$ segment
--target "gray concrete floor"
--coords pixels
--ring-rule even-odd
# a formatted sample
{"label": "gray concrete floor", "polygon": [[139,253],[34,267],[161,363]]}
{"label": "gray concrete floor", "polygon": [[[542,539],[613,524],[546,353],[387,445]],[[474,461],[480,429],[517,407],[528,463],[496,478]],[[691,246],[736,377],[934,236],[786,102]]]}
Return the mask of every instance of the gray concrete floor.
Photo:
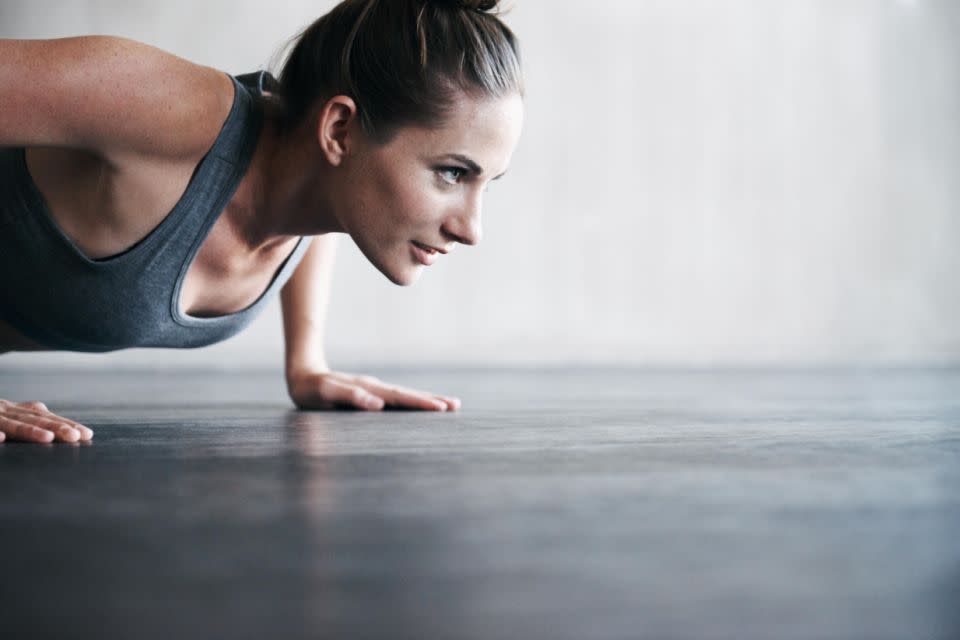
{"label": "gray concrete floor", "polygon": [[463,398],[459,414],[324,412],[294,412],[277,373],[185,374],[4,373],[0,362],[0,398],[36,400],[95,429],[95,441],[88,446],[0,444],[0,636],[74,638],[779,638],[960,639],[960,370],[707,371],[372,371],[384,379]]}

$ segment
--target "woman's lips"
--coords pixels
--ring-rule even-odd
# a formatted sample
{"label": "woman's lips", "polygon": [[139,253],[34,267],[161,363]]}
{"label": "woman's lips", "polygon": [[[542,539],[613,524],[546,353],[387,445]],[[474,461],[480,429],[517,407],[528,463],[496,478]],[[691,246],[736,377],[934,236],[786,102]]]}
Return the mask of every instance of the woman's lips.
{"label": "woman's lips", "polygon": [[422,247],[415,242],[411,242],[411,244],[415,259],[422,264],[429,266],[433,264],[438,259],[439,255],[435,250],[428,250]]}

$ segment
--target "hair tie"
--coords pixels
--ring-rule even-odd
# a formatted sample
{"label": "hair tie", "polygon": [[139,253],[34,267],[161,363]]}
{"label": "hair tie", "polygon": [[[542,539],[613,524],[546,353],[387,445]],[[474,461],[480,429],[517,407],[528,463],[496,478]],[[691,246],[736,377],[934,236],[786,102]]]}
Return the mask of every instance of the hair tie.
{"label": "hair tie", "polygon": [[263,96],[267,96],[280,93],[280,84],[276,78],[268,71],[262,70],[261,71],[253,72],[236,76],[237,80],[249,89]]}

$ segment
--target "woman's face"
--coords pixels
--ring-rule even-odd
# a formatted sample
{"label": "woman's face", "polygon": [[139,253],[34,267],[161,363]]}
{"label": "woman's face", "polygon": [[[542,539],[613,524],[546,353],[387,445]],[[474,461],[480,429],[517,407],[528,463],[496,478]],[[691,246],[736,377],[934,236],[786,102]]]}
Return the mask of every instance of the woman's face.
{"label": "woman's face", "polygon": [[[488,184],[506,171],[521,133],[523,114],[522,100],[519,95],[498,99],[477,99],[461,94],[452,115],[442,128],[405,127],[387,144],[378,146],[354,136],[354,147],[345,158],[340,176],[350,186],[343,191],[345,199],[339,216],[341,224],[370,262],[392,282],[404,286],[414,283],[427,264],[442,258],[459,243],[473,245],[481,240],[481,215],[483,194]],[[440,250],[432,254],[423,250],[428,247]]]}

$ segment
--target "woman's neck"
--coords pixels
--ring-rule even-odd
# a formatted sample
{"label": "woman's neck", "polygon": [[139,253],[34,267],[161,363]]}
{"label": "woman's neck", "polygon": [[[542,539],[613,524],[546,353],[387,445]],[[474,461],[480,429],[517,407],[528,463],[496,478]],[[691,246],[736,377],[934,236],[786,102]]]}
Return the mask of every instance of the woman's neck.
{"label": "woman's neck", "polygon": [[289,241],[292,237],[344,231],[335,214],[331,197],[334,184],[330,170],[320,152],[319,147],[307,127],[301,127],[286,134],[280,132],[275,118],[266,117],[250,165],[231,203],[233,221],[242,240],[252,253],[266,252]]}

